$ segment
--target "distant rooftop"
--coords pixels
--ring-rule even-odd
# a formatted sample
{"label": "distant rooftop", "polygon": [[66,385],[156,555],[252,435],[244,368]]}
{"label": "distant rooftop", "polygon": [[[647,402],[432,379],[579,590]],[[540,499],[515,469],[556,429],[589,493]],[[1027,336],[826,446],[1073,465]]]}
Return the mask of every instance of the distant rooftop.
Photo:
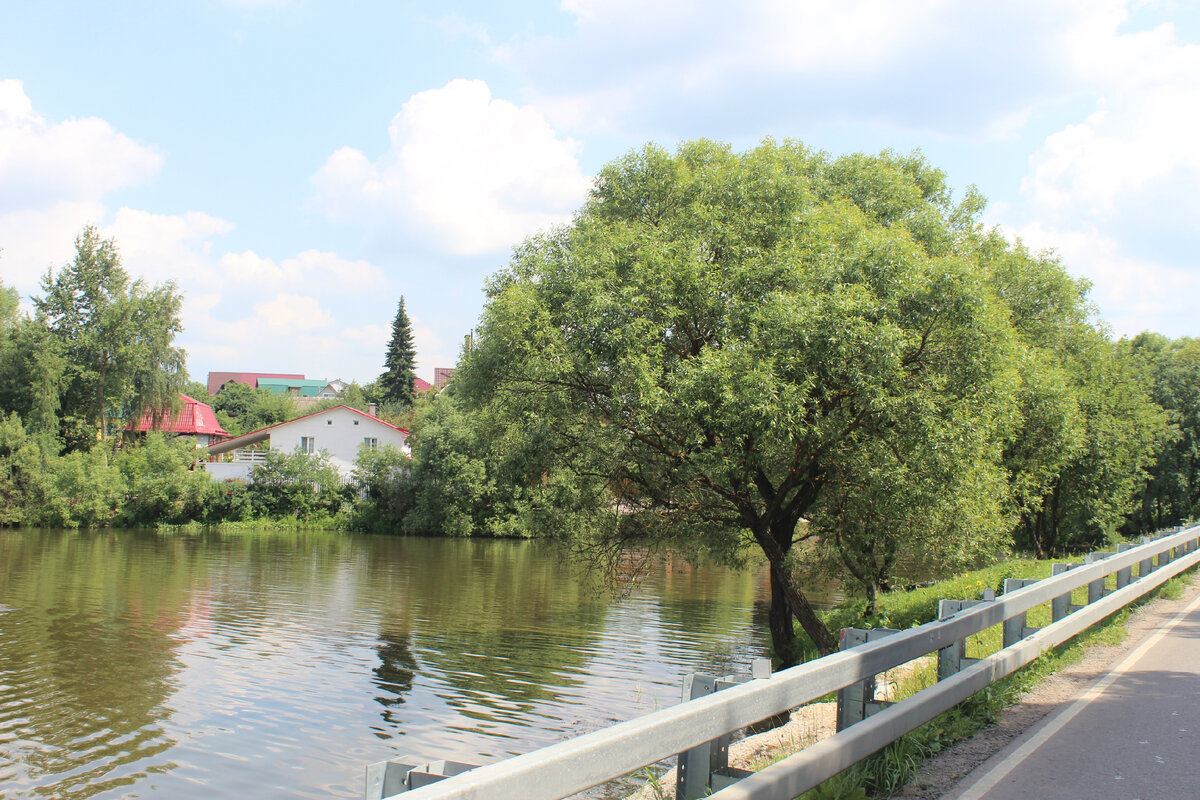
{"label": "distant rooftop", "polygon": [[231,381],[244,384],[252,388],[257,388],[259,379],[275,379],[304,380],[305,376],[301,374],[242,372],[241,372],[209,372],[207,387],[209,396],[215,396],[225,384]]}
{"label": "distant rooftop", "polygon": [[330,384],[328,380],[313,380],[289,378],[258,378],[257,387],[270,390],[273,394],[283,394],[304,397],[315,397]]}
{"label": "distant rooftop", "polygon": [[184,394],[179,394],[183,405],[179,412],[168,417],[164,414],[155,422],[153,413],[148,409],[137,423],[130,423],[127,429],[139,432],[147,432],[151,430],[190,435],[207,435],[217,437],[227,437],[231,435],[224,429],[217,420],[213,410],[210,406]]}

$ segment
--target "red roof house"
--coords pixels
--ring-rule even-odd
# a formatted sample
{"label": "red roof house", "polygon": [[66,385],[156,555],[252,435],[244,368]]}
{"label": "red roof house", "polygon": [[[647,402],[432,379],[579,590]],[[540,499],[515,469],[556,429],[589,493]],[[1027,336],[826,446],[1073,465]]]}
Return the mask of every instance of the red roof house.
{"label": "red roof house", "polygon": [[184,405],[178,413],[170,415],[161,415],[156,422],[151,411],[147,410],[138,422],[129,424],[127,430],[143,433],[153,430],[196,437],[196,446],[209,446],[232,436],[219,423],[212,408],[208,405],[181,393],[180,398]]}
{"label": "red roof house", "polygon": [[427,392],[433,388],[432,384],[418,377],[414,378],[414,391],[417,393]]}

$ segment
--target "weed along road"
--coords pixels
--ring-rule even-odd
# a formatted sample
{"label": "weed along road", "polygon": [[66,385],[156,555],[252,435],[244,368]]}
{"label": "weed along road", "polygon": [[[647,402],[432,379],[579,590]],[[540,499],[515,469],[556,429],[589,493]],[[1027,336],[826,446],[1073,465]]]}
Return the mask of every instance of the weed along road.
{"label": "weed along road", "polygon": [[1160,627],[1071,702],[1029,730],[965,778],[944,800],[1078,800],[1082,798],[1125,800],[1176,800],[1200,797],[1200,639],[1200,594],[1182,610],[1161,620]]}

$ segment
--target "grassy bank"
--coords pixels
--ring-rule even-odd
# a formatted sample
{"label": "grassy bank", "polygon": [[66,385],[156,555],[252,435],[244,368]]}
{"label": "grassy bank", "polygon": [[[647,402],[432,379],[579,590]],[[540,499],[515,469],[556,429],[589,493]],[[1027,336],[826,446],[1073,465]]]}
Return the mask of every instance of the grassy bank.
{"label": "grassy bank", "polygon": [[190,522],[179,524],[159,524],[153,527],[158,531],[196,532],[210,531],[217,532],[236,532],[243,533],[259,531],[286,531],[293,530],[346,531],[347,527],[345,515],[319,515],[306,518],[291,517],[269,518],[222,522],[213,524]]}

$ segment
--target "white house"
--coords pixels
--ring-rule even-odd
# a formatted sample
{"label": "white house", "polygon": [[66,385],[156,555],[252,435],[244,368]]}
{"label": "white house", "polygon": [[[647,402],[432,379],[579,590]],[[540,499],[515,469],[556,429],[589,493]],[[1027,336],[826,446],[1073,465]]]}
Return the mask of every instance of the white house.
{"label": "white house", "polygon": [[336,379],[326,384],[326,386],[319,391],[316,396],[319,398],[334,398],[340,396],[346,389],[350,385],[345,381],[340,379]]}
{"label": "white house", "polygon": [[327,452],[331,462],[344,477],[349,477],[362,446],[377,448],[390,444],[408,453],[407,432],[374,416],[344,405],[335,407],[257,430],[210,446],[208,451],[212,456],[233,452],[233,460],[199,464],[214,480],[248,479],[251,468],[265,459],[265,451],[245,449],[263,442],[272,450],[290,453],[297,450],[307,453]]}

